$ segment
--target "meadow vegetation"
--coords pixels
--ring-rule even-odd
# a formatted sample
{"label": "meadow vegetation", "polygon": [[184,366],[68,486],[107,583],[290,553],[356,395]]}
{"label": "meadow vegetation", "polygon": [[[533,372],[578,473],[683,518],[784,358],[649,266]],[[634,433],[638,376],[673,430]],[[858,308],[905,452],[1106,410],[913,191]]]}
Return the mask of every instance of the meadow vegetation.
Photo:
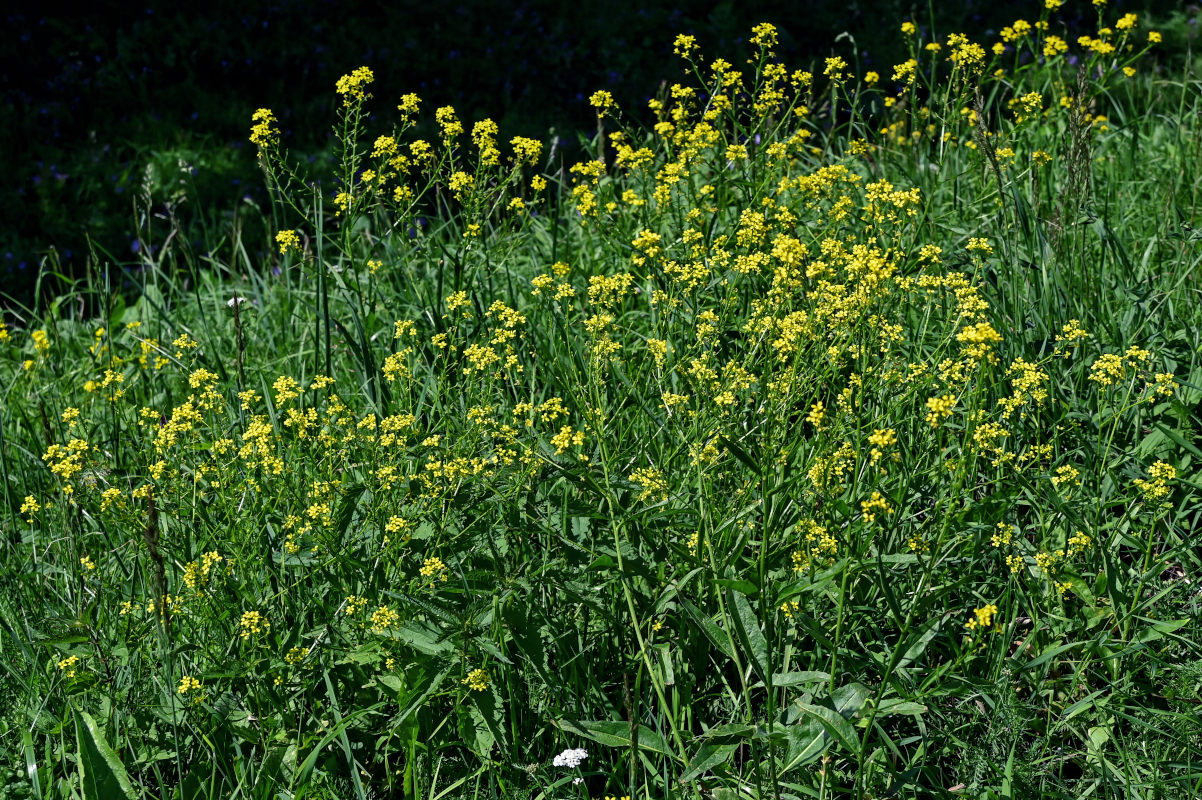
{"label": "meadow vegetation", "polygon": [[[654,128],[633,126],[607,91],[597,91],[588,160],[559,167],[553,146],[406,96],[372,97],[373,71],[358,67],[337,82],[338,191],[317,189],[293,158],[271,110],[256,111],[250,131],[272,199],[273,263],[255,264],[237,239],[230,259],[198,262],[167,219],[144,216],[147,247],[132,297],[104,272],[0,324],[0,435],[4,520],[0,709],[5,798],[647,798],[1190,797],[1202,791],[1202,679],[1197,408],[1202,397],[1199,204],[1202,137],[1198,78],[1148,66],[1160,33],[1096,0],[1097,33],[1066,41],[1053,0],[986,42],[899,25],[912,58],[878,74],[832,56],[803,71],[778,63],[772,25],[751,28],[757,57],[732,65],[684,34],[674,44],[686,77],[653,99]],[[421,117],[434,117],[437,137],[415,138]]]}

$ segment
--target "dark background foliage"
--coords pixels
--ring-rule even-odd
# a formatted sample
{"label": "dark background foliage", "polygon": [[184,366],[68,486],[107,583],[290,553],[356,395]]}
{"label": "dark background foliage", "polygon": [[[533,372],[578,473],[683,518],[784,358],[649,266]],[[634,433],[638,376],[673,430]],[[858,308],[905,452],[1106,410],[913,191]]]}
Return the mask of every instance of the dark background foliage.
{"label": "dark background foliage", "polygon": [[[610,3],[603,0],[544,0],[381,3],[291,0],[270,3],[222,0],[206,4],[97,3],[69,15],[34,6],[5,15],[5,45],[0,54],[0,293],[27,299],[41,266],[68,277],[99,266],[133,263],[155,245],[138,236],[138,210],[165,213],[164,203],[188,196],[173,209],[193,249],[212,249],[249,204],[265,209],[267,200],[246,135],[251,112],[262,105],[272,108],[281,119],[285,145],[320,169],[327,159],[336,78],[364,63],[375,71],[375,108],[385,126],[400,93],[418,92],[425,112],[452,103],[468,124],[487,115],[499,122],[503,136],[558,134],[569,158],[579,133],[593,125],[588,94],[604,87],[636,116],[664,82],[681,78],[681,62],[671,54],[676,33],[694,33],[708,58],[745,59],[750,25],[771,21],[781,30],[780,54],[790,66],[804,66],[833,53],[883,73],[901,57],[900,20],[912,19],[938,36],[957,30],[987,38],[1016,17],[1038,18],[1041,3],[941,2],[929,5],[893,0],[770,2],[763,0]],[[1113,1],[1106,14],[1136,10],[1178,20],[1185,31],[1198,12],[1178,3]],[[1071,0],[1062,14],[1071,33],[1094,30],[1095,10],[1086,0]],[[53,278],[43,287],[51,293],[62,281]]]}

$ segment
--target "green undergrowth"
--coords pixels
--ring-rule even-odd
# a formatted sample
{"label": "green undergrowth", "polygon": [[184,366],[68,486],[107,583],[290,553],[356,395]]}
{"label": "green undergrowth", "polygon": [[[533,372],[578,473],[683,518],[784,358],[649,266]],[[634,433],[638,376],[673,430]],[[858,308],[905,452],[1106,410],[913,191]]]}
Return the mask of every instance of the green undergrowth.
{"label": "green undergrowth", "polygon": [[[654,130],[630,127],[608,93],[598,91],[590,160],[556,170],[552,148],[406,97],[371,98],[372,70],[359,67],[337,83],[340,190],[322,194],[290,158],[271,110],[256,112],[251,133],[272,196],[273,264],[253,264],[236,237],[228,259],[197,262],[164,219],[130,298],[102,276],[8,320],[0,335],[4,520],[0,717],[8,797],[505,798],[1188,797],[1201,785],[1197,409],[1201,395],[1198,81],[1142,69],[1157,34],[1099,9],[1099,33],[1069,44],[1050,10],[981,45],[954,34],[929,43],[902,26],[913,59],[879,75],[831,58],[804,72],[777,64],[771,25],[751,30],[759,55],[741,66],[705,57],[690,36],[675,41],[688,77],[653,100]],[[437,140],[414,139],[416,119],[433,114]],[[387,107],[396,123],[368,122],[367,109]]]}

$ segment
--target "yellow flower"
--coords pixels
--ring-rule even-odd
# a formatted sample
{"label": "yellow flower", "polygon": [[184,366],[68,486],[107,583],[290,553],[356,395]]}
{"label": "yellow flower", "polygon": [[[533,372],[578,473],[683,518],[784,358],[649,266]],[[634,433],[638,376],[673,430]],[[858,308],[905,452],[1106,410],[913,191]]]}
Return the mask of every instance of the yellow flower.
{"label": "yellow flower", "polygon": [[917,29],[914,23],[910,21],[902,22],[901,28],[901,32],[907,35],[913,35],[916,33]]}
{"label": "yellow flower", "polygon": [[681,34],[676,37],[674,44],[674,53],[679,56],[688,59],[698,48],[695,37],[690,35]]}
{"label": "yellow flower", "polygon": [[485,691],[490,686],[490,678],[486,671],[480,668],[476,668],[469,672],[466,678],[463,679],[462,683],[472,690],[479,692]]}
{"label": "yellow flower", "polygon": [[240,637],[245,640],[257,635],[263,634],[270,630],[270,623],[259,611],[247,611],[242,614],[240,621]]}
{"label": "yellow flower", "polygon": [[825,64],[824,75],[836,81],[841,80],[843,76],[842,72],[847,66],[846,61],[840,57],[833,57],[825,59]]}
{"label": "yellow flower", "polygon": [[266,108],[259,108],[252,116],[252,125],[250,139],[261,151],[269,149],[278,144],[279,134],[278,123],[272,111]]}
{"label": "yellow flower", "polygon": [[344,105],[348,106],[355,101],[361,101],[371,96],[365,92],[365,87],[371,84],[374,80],[374,76],[371,70],[366,66],[362,66],[339,78],[336,84],[336,92],[343,96]]}
{"label": "yellow flower", "polygon": [[759,47],[769,48],[774,47],[778,41],[778,36],[777,29],[770,23],[765,22],[755,25],[752,29],[753,36],[750,41],[750,43]]}
{"label": "yellow flower", "polygon": [[616,103],[611,93],[602,89],[593,93],[590,97],[590,103],[597,111],[599,116],[604,116],[612,109],[616,107]]}
{"label": "yellow flower", "polygon": [[861,508],[865,522],[870,523],[874,522],[878,512],[885,513],[889,513],[892,509],[879,491],[874,491],[870,499],[866,501],[861,501]]}
{"label": "yellow flower", "polygon": [[973,237],[969,239],[966,249],[971,252],[980,252],[986,255],[993,254],[993,249],[986,239]]}
{"label": "yellow flower", "polygon": [[629,477],[630,481],[641,488],[637,496],[638,502],[646,502],[665,501],[668,496],[668,485],[661,471],[652,467],[636,469]]}
{"label": "yellow flower", "polygon": [[928,410],[926,420],[931,427],[938,427],[942,420],[950,416],[956,403],[956,397],[950,394],[946,394],[942,396],[930,397],[925,404]]}
{"label": "yellow flower", "polygon": [[533,166],[541,155],[542,145],[538,140],[520,136],[512,138],[510,143],[514,151],[514,161],[519,164],[524,163]]}
{"label": "yellow flower", "polygon": [[451,106],[445,106],[436,110],[436,120],[440,127],[442,137],[444,141],[449,141],[463,134],[463,125],[457,120],[455,109]]}
{"label": "yellow flower", "polygon": [[293,230],[280,230],[276,236],[276,241],[279,247],[281,255],[291,252],[300,252],[300,240],[297,231]]}
{"label": "yellow flower", "polygon": [[202,686],[201,682],[196,678],[189,676],[183,676],[178,684],[177,693],[182,696],[186,695],[190,692],[200,690]]}
{"label": "yellow flower", "polygon": [[400,619],[399,614],[388,606],[381,606],[371,615],[370,622],[372,631],[378,634],[382,633],[394,627],[398,624]]}
{"label": "yellow flower", "polygon": [[463,203],[467,195],[474,185],[474,177],[464,172],[460,171],[452,174],[448,182],[448,187],[454,194],[457,200]]}
{"label": "yellow flower", "polygon": [[417,113],[421,101],[418,95],[410,93],[402,96],[401,101],[397,108],[401,112],[406,115],[409,115]]}
{"label": "yellow flower", "polygon": [[993,623],[993,618],[998,612],[998,607],[994,604],[989,604],[980,608],[974,609],[974,618],[968,621],[965,626],[970,630],[983,629],[991,627]]}
{"label": "yellow flower", "polygon": [[443,561],[437,557],[428,557],[424,562],[420,570],[421,577],[431,580],[431,585],[436,578],[445,582],[447,579],[447,567]]}
{"label": "yellow flower", "polygon": [[42,509],[37,499],[32,496],[26,496],[22,505],[19,510],[20,514],[27,516],[27,521],[32,523],[32,519],[28,518]]}

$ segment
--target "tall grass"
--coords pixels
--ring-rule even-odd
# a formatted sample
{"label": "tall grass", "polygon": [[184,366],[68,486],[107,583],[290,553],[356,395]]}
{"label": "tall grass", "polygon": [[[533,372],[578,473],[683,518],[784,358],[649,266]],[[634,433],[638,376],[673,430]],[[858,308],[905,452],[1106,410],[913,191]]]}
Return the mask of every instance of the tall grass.
{"label": "tall grass", "polygon": [[855,75],[837,58],[801,72],[777,64],[772,26],[752,29],[759,56],[741,67],[703,58],[689,36],[675,42],[692,81],[664,89],[654,131],[629,128],[609,95],[599,91],[591,160],[567,167],[535,140],[501,141],[494,125],[435,109],[440,141],[414,144],[419,99],[402,97],[393,129],[368,122],[373,74],[361,67],[338,82],[342,187],[323,196],[289,158],[270,110],[256,113],[252,133],[272,196],[277,264],[254,264],[237,236],[203,263],[167,228],[129,298],[104,274],[13,320],[3,335],[4,592],[0,596],[5,748],[12,797],[1187,797],[1199,788],[1198,479],[1195,411],[1199,402],[1198,83],[1143,68],[1148,32],[1127,20],[1066,51],[1053,41],[1054,13],[1012,26],[996,51],[954,35],[929,44],[905,25],[914,60],[889,75]]}

